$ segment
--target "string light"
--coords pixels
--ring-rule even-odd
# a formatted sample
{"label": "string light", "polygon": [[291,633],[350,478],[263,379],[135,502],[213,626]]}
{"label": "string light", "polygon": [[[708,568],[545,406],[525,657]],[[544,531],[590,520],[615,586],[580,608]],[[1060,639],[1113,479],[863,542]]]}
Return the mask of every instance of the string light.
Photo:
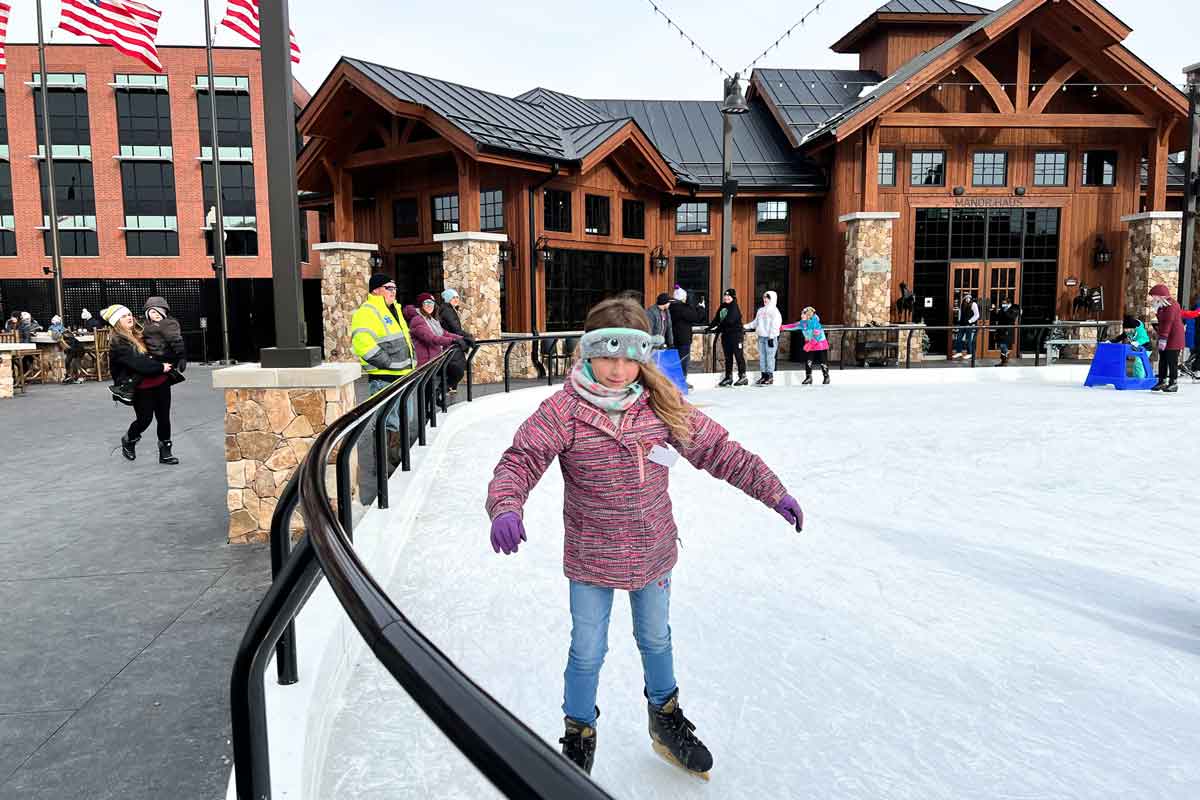
{"label": "string light", "polygon": [[784,39],[788,38],[795,29],[802,26],[809,17],[818,12],[826,0],[819,0],[816,5],[807,11],[797,22],[792,25],[769,46],[743,68],[742,74],[748,75],[753,68],[765,57],[773,50],[777,48]]}
{"label": "string light", "polygon": [[647,0],[654,12],[664,19],[669,28],[673,28],[679,33],[681,38],[685,39],[693,49],[698,50],[703,58],[726,77],[732,77],[729,72],[722,67],[710,54],[701,47],[652,0]]}

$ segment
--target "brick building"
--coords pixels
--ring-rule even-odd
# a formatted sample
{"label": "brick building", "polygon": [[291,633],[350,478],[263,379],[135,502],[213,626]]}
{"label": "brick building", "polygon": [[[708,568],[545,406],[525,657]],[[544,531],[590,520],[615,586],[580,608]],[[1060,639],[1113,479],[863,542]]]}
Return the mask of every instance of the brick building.
{"label": "brick building", "polygon": [[[194,358],[201,354],[201,317],[208,317],[210,355],[219,355],[219,314],[211,255],[213,191],[205,51],[203,47],[159,47],[164,73],[158,76],[106,45],[47,46],[46,53],[67,322],[75,324],[83,307],[95,312],[110,302],[139,306],[150,293],[166,296],[183,323]],[[270,242],[259,50],[247,48],[217,48],[214,53],[229,287],[231,343],[235,358],[255,358],[258,348],[273,343]],[[0,309],[28,309],[45,326],[54,312],[53,286],[43,269],[51,264],[44,189],[47,185],[38,83],[37,45],[8,44],[8,70],[0,76]],[[308,263],[308,241],[316,241],[317,215],[307,212],[298,247],[306,279],[319,275]],[[306,281],[306,301],[320,341],[319,281]],[[308,100],[307,92],[296,85],[297,109]]]}

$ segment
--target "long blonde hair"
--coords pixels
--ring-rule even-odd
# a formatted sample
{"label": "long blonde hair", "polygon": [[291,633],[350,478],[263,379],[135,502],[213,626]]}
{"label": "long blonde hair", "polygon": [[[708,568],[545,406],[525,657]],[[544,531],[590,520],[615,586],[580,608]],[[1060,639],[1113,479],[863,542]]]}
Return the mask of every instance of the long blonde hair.
{"label": "long blonde hair", "polygon": [[142,328],[135,319],[132,327],[127,331],[119,325],[110,326],[114,335],[124,339],[134,346],[140,353],[147,354],[147,348],[142,333]]}
{"label": "long blonde hair", "polygon": [[[656,416],[665,423],[677,441],[687,445],[691,439],[690,419],[692,408],[684,399],[675,384],[652,363],[640,363],[640,380],[647,393],[647,399]],[[637,302],[627,297],[615,297],[600,302],[591,308],[587,316],[584,327],[585,332],[601,328],[620,327],[641,330],[649,333],[649,323],[645,312]],[[577,348],[576,359],[581,358]]]}

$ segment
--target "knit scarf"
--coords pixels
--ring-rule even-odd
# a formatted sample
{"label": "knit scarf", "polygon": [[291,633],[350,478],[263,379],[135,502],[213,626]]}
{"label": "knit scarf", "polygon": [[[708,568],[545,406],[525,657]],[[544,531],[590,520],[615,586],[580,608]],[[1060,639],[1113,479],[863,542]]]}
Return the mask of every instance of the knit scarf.
{"label": "knit scarf", "polygon": [[624,413],[637,401],[643,390],[641,383],[635,382],[621,389],[615,389],[604,386],[594,375],[588,362],[579,362],[573,369],[570,377],[574,388],[582,398],[606,413]]}

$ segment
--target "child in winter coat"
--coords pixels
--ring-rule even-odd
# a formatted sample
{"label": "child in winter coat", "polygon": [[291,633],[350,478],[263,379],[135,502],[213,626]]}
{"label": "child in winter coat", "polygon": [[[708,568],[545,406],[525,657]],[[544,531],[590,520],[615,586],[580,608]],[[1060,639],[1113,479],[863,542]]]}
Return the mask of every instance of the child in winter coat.
{"label": "child in winter coat", "polygon": [[186,369],[186,352],[179,322],[170,315],[170,306],[163,297],[153,296],[146,300],[144,307],[145,321],[141,332],[149,355],[161,361],[172,363],[180,373]]}
{"label": "child in winter coat", "polygon": [[769,290],[763,294],[763,305],[758,309],[754,321],[746,326],[746,330],[754,330],[757,336],[760,367],[760,377],[755,385],[772,385],[776,363],[778,341],[782,324],[782,318],[777,306],[777,293]]}
{"label": "child in winter coat", "polygon": [[[739,386],[749,385],[746,379],[746,364],[743,347],[745,330],[740,309],[737,302],[735,289],[729,288],[723,293],[721,305],[706,330],[710,332],[719,331],[724,358],[725,372],[724,378],[718,383],[718,387]],[[738,381],[734,382],[732,372],[735,360],[738,371]]]}
{"label": "child in winter coat", "polygon": [[657,341],[649,335],[647,317],[636,301],[617,297],[597,304],[588,315],[577,361],[562,390],[549,397],[517,431],[511,447],[502,455],[488,489],[487,510],[491,519],[491,541],[495,552],[514,553],[526,536],[521,511],[530,492],[556,456],[564,476],[564,571],[570,582],[571,641],[565,674],[563,754],[590,774],[596,746],[596,698],[614,589],[629,591],[636,637],[642,657],[652,747],[661,755],[693,772],[706,773],[714,761],[680,707],[674,672],[669,616],[671,571],[677,560],[677,533],[668,492],[669,468],[679,455],[772,508],[799,531],[804,518],[799,505],[761,459],[733,441],[721,426],[688,403],[650,360]]}
{"label": "child in winter coat", "polygon": [[[1113,343],[1128,344],[1137,350],[1144,349],[1150,341],[1149,335],[1141,321],[1131,315],[1126,315],[1123,320],[1121,334],[1111,340]],[[1140,358],[1130,359],[1127,369],[1131,372],[1127,377],[1140,378],[1145,378],[1145,369]]]}
{"label": "child in winter coat", "polygon": [[814,363],[819,365],[823,375],[823,386],[831,383],[826,354],[829,348],[829,344],[819,318],[812,306],[808,306],[803,309],[800,321],[782,326],[782,330],[788,331],[800,329],[805,339],[804,348],[806,355],[806,377],[801,385],[812,385],[812,368]]}
{"label": "child in winter coat", "polygon": [[1160,353],[1158,372],[1158,382],[1151,391],[1178,392],[1178,367],[1179,357],[1184,345],[1184,329],[1180,306],[1174,299],[1169,288],[1163,284],[1157,284],[1149,292],[1150,301],[1155,309],[1158,325],[1158,346]]}

